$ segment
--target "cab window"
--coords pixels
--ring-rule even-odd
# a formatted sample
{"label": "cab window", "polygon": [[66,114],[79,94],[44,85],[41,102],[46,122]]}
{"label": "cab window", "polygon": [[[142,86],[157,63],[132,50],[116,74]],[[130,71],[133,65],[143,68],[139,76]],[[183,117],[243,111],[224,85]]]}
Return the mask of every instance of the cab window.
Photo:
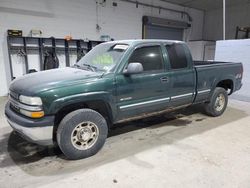
{"label": "cab window", "polygon": [[147,46],[145,47],[141,47],[135,50],[129,59],[129,63],[138,62],[142,64],[144,72],[145,71],[152,71],[163,70],[164,66],[163,65],[163,60],[162,56],[161,47],[159,46]]}
{"label": "cab window", "polygon": [[173,43],[175,44],[167,45],[165,46],[167,50],[170,63],[171,69],[180,69],[187,68],[188,64],[187,55],[186,57],[185,49],[183,45],[184,44]]}

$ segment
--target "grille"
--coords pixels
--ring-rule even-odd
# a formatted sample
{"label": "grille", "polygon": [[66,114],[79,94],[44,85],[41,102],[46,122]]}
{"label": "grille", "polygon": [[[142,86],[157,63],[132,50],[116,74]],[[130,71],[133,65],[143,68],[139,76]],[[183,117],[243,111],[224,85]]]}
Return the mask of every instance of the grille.
{"label": "grille", "polygon": [[19,95],[16,93],[12,91],[9,92],[10,107],[12,110],[19,113],[20,111],[20,107],[19,109],[18,105],[15,104],[18,100]]}
{"label": "grille", "polygon": [[20,112],[20,108],[15,105],[12,103],[10,103],[10,108],[14,111],[19,113]]}
{"label": "grille", "polygon": [[14,99],[18,100],[19,96],[20,95],[12,91],[10,91],[10,96]]}

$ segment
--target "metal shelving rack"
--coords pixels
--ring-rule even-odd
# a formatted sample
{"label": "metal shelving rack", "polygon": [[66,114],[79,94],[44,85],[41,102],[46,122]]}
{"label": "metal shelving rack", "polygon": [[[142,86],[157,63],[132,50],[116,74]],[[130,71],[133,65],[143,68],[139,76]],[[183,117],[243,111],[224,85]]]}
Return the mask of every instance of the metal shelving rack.
{"label": "metal shelving rack", "polygon": [[57,54],[59,53],[63,53],[65,54],[65,58],[66,66],[70,66],[70,54],[75,53],[77,54],[83,51],[86,53],[92,49],[95,46],[103,42],[101,41],[95,41],[93,40],[85,41],[81,39],[76,39],[68,40],[70,41],[60,38],[52,38],[54,37],[49,38],[29,37],[11,36],[7,36],[7,40],[9,60],[11,77],[12,80],[16,78],[13,75],[13,66],[11,54],[18,54],[21,50],[23,53],[24,59],[25,73],[26,75],[29,71],[28,53],[29,54],[39,53],[39,57],[40,71],[44,70],[44,59],[46,51],[52,51]]}
{"label": "metal shelving rack", "polygon": [[236,32],[235,39],[239,39],[240,38],[239,33],[239,32],[244,33],[244,34],[243,38],[246,39],[250,38],[249,37],[250,29],[250,27],[241,27],[237,26],[236,28]]}

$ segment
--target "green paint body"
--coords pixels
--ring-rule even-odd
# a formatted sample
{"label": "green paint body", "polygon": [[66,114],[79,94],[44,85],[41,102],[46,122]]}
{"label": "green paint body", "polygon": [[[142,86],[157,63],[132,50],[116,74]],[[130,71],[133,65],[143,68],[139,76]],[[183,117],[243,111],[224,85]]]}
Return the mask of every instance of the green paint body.
{"label": "green paint body", "polygon": [[[44,111],[46,115],[55,115],[58,111],[67,106],[92,101],[104,101],[109,107],[113,123],[129,118],[145,114],[159,111],[208,101],[212,92],[219,82],[223,80],[231,80],[233,83],[233,92],[240,89],[242,77],[238,79],[236,75],[241,73],[242,67],[242,63],[223,63],[215,62],[211,65],[195,66],[188,48],[186,46],[186,53],[188,60],[188,68],[177,70],[171,70],[167,51],[163,45],[170,44],[176,41],[152,40],[139,40],[129,41],[119,41],[116,43],[122,43],[129,44],[129,47],[115,68],[111,71],[105,74],[81,70],[74,68],[67,68],[57,69],[30,74],[15,80],[10,86],[10,90],[22,95],[31,96],[38,96],[42,98]],[[164,61],[164,70],[130,75],[124,75],[123,71],[127,64],[130,56],[137,47],[160,44]],[[168,81],[164,82],[160,78],[168,77]]]}

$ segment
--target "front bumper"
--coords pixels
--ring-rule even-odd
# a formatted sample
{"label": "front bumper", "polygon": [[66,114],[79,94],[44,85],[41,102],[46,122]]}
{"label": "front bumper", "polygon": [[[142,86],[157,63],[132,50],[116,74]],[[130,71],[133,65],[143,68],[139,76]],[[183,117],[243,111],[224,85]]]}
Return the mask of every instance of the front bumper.
{"label": "front bumper", "polygon": [[53,143],[53,134],[54,116],[49,116],[38,119],[35,119],[27,118],[11,110],[9,102],[8,102],[5,107],[5,113],[7,120],[11,127],[23,137],[27,140],[31,142],[36,143],[40,145],[52,145]]}

